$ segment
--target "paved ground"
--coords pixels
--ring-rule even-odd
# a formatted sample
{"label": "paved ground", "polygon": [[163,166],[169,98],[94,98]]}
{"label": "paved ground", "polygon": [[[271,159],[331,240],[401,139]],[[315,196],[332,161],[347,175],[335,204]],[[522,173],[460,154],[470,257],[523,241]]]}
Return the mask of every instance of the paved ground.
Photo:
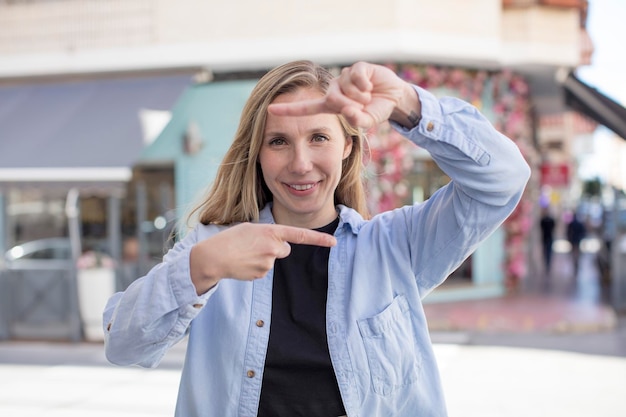
{"label": "paved ground", "polygon": [[626,358],[626,316],[620,316],[615,328],[609,331],[570,333],[496,333],[474,332],[433,332],[432,337],[434,342],[442,344],[458,344],[472,346],[491,346],[510,347],[581,353],[590,355],[607,356]]}
{"label": "paved ground", "polygon": [[[451,417],[509,417],[548,416],[587,417],[591,416],[622,417],[626,414],[626,402],[623,395],[626,384],[626,357],[615,357],[536,349],[437,343],[435,347],[442,375]],[[166,358],[163,365],[156,369],[122,368],[106,364],[100,344],[66,344],[0,342],[0,416],[13,417],[172,417],[173,413],[184,349],[184,344],[174,348]]]}
{"label": "paved ground", "polygon": [[550,275],[537,275],[525,282],[517,293],[500,298],[443,303],[426,303],[425,308],[434,342],[473,345],[508,346],[560,350],[583,353],[626,357],[626,313],[617,314],[608,302],[608,288],[600,279],[593,252],[582,255],[578,271],[574,271],[569,254],[555,254],[553,267]]}

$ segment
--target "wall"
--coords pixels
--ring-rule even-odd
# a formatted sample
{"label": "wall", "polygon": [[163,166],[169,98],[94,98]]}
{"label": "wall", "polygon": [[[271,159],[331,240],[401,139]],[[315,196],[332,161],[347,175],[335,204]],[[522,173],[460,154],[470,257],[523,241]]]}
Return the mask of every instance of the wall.
{"label": "wall", "polygon": [[581,48],[581,33],[578,9],[569,9],[534,6],[533,7],[508,9],[502,16],[502,39],[503,43],[502,56],[503,61],[513,64],[523,63],[527,65],[549,63],[553,65],[577,66],[580,60]]}
{"label": "wall", "polygon": [[305,56],[323,63],[349,62],[357,60],[398,60],[487,67],[491,68],[529,62],[537,64],[575,66],[578,62],[578,37],[579,13],[577,9],[540,6],[502,9],[501,0],[441,0],[435,3],[427,0],[360,1],[356,0],[322,0],[315,2],[300,0],[275,0],[270,4],[253,0],[218,1],[182,0],[174,2],[167,0],[59,0],[0,3],[0,77],[175,68],[197,68],[207,66],[219,72],[273,66],[278,63]]}

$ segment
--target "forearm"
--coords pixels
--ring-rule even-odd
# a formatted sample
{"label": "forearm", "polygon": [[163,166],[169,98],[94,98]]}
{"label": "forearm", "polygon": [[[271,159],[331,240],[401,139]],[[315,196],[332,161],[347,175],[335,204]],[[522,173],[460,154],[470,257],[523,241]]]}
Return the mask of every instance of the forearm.
{"label": "forearm", "polygon": [[441,169],[469,196],[486,204],[497,205],[505,205],[512,199],[518,198],[525,186],[530,175],[530,170],[518,148],[511,140],[499,133],[487,119],[468,103],[454,98],[437,99],[430,93],[415,86],[420,98],[421,121],[414,129],[407,129],[394,125],[403,134],[419,146],[427,150]]}
{"label": "forearm", "polygon": [[468,103],[452,98],[438,99],[425,90],[415,87],[420,99],[421,120],[415,128],[408,129],[398,125],[397,120],[392,120],[392,124],[397,130],[419,146],[427,150],[440,168],[452,179],[451,183],[435,192],[426,203],[405,207],[403,220],[409,232],[409,243],[415,273],[424,295],[436,286],[455,268],[491,233],[508,217],[518,203],[530,175],[530,170],[519,150],[513,142],[498,132],[487,119]]}
{"label": "forearm", "polygon": [[148,275],[137,280],[122,293],[115,294],[109,301],[103,315],[105,330],[105,351],[108,359],[113,363],[121,365],[139,365],[149,367],[156,366],[167,350],[184,336],[191,322],[196,316],[210,294],[198,298],[194,287],[189,278],[188,251],[183,250],[172,255],[148,273]]}

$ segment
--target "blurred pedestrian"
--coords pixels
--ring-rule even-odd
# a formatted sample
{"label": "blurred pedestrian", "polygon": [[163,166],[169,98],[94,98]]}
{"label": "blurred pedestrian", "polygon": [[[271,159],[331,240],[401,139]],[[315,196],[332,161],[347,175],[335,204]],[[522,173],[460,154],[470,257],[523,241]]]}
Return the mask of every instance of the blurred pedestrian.
{"label": "blurred pedestrian", "polygon": [[607,285],[611,280],[611,272],[612,268],[611,264],[612,258],[612,244],[616,234],[616,223],[614,218],[613,209],[606,209],[603,213],[601,227],[603,244],[596,254],[596,259],[602,282]]}
{"label": "blurred pedestrian", "polygon": [[[514,143],[499,133],[473,106],[455,98],[437,98],[425,90],[405,82],[387,67],[357,62],[334,79],[326,69],[305,60],[279,66],[260,79],[244,108],[239,128],[211,189],[197,211],[200,223],[168,252],[161,263],[123,292],[112,296],[105,310],[106,354],[112,363],[155,367],[168,349],[189,333],[187,352],[175,414],[180,417],[229,416],[446,416],[446,408],[421,300],[447,277],[507,218],[519,201],[529,176],[529,168]],[[424,203],[399,208],[368,219],[364,193],[362,156],[366,129],[389,119],[392,127],[429,153],[452,180]]]}
{"label": "blurred pedestrian", "polygon": [[579,264],[581,245],[582,240],[586,237],[586,228],[583,222],[579,219],[579,215],[575,212],[574,212],[571,219],[567,225],[567,238],[571,246],[571,252],[572,260],[575,272],[577,272]]}
{"label": "blurred pedestrian", "polygon": [[556,224],[554,217],[551,215],[549,207],[544,207],[542,210],[542,214],[540,220],[540,225],[542,237],[542,245],[544,265],[546,274],[550,273],[553,250],[554,235],[554,231]]}

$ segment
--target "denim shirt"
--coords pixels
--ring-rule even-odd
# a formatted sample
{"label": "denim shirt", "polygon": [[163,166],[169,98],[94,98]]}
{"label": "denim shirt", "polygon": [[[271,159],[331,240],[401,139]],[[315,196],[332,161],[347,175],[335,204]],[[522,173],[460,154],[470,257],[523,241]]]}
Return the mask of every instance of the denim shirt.
{"label": "denim shirt", "polygon": [[[502,135],[472,106],[455,98],[438,98],[416,86],[422,106],[422,120],[416,128],[409,130],[392,123],[394,128],[416,144],[429,151],[436,162],[453,180],[425,202],[385,212],[367,221],[349,207],[339,206],[340,222],[335,234],[337,245],[331,248],[328,267],[327,322],[327,342],[344,406],[349,417],[384,416],[408,417],[446,416],[446,406],[421,300],[438,285],[476,249],[477,245],[496,229],[514,209],[529,178],[530,170],[514,143]],[[104,311],[105,347],[107,357],[112,363],[156,367],[168,349],[188,334],[188,347],[178,396],[176,416],[252,417],[257,413],[271,323],[272,287],[273,270],[263,278],[252,281],[225,279],[205,294],[198,296],[190,278],[189,255],[193,244],[221,231],[226,226],[198,225],[166,254],[162,262],[122,293],[113,295]],[[270,205],[261,210],[259,223],[273,223]]]}

